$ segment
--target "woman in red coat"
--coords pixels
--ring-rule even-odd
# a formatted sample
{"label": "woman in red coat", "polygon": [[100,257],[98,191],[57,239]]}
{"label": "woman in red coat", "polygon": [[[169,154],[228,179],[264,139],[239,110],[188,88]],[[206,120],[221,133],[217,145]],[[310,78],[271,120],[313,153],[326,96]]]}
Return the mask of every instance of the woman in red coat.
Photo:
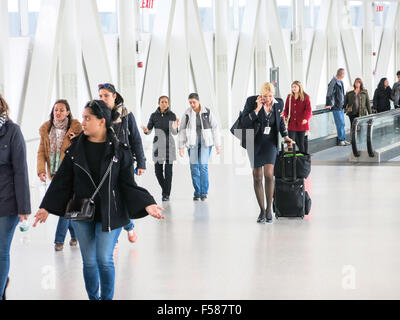
{"label": "woman in red coat", "polygon": [[291,86],[291,94],[289,94],[286,100],[283,116],[287,124],[290,138],[295,141],[301,153],[307,153],[305,145],[305,135],[309,130],[309,121],[312,115],[311,103],[308,95],[304,91],[300,81],[294,81]]}

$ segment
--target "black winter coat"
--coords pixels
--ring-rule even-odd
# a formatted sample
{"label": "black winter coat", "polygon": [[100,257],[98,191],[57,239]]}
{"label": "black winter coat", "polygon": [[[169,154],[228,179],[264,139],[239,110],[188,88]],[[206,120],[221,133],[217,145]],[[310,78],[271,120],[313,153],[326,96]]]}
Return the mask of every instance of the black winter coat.
{"label": "black winter coat", "polygon": [[[117,144],[109,137],[105,153],[99,156],[99,161],[101,161],[101,176],[103,176],[107,169],[111,160],[114,159],[111,171],[111,182],[108,176],[96,197],[100,196],[102,228],[104,232],[116,229],[126,225],[131,221],[128,219],[138,219],[146,216],[145,206],[156,204],[154,199],[146,189],[137,186],[133,179],[132,164],[132,158],[128,149],[121,144]],[[40,205],[40,207],[55,215],[64,216],[67,204],[74,194],[78,198],[90,198],[96,189],[91,177],[85,154],[84,141],[88,137],[81,133],[74,141],[70,148],[66,150],[65,157],[51,183]]]}
{"label": "black winter coat", "polygon": [[152,129],[155,128],[155,133],[153,141],[153,161],[161,163],[164,161],[171,161],[171,162],[176,160],[176,150],[175,141],[171,134],[177,135],[178,131],[172,128],[172,122],[176,121],[176,116],[169,108],[163,113],[161,113],[160,108],[157,108],[156,112],[152,113],[149,120],[147,127],[150,131],[146,134],[150,134]]}
{"label": "black winter coat", "polygon": [[21,131],[18,125],[9,120],[4,123],[0,130],[0,217],[22,214],[31,214],[30,194],[26,156],[26,145]]}
{"label": "black winter coat", "polygon": [[[251,96],[247,98],[242,117],[242,124],[245,129],[255,129],[255,141],[260,135],[264,135],[261,129],[261,123],[259,119],[254,110],[257,108],[257,103],[256,101],[258,96]],[[277,102],[273,104],[272,109],[273,107],[275,118],[275,123],[278,124],[271,129],[276,129],[276,140],[275,144],[278,148],[278,137],[280,132],[282,137],[288,136],[288,132],[283,119],[281,113],[284,107],[283,100],[279,98],[274,98]]]}
{"label": "black winter coat", "polygon": [[389,86],[385,89],[377,88],[374,93],[373,102],[373,107],[378,113],[390,110],[391,90],[390,86]]}
{"label": "black winter coat", "polygon": [[113,128],[118,138],[122,144],[129,147],[132,155],[134,159],[137,163],[137,168],[146,169],[146,160],[143,149],[142,142],[138,128],[133,114],[130,112],[129,114],[121,118],[121,123],[113,123]]}

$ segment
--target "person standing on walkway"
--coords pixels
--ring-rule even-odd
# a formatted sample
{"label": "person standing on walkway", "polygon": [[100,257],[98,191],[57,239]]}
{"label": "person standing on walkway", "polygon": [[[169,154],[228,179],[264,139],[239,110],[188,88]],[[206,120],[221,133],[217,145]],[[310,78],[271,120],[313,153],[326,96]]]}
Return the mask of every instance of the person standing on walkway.
{"label": "person standing on walkway", "polygon": [[[132,168],[133,179],[134,177],[133,171],[140,176],[145,173],[146,165],[146,159],[144,154],[142,142],[138,128],[133,113],[128,110],[125,106],[123,97],[117,92],[113,84],[108,83],[98,85],[100,99],[105,102],[112,111],[112,126],[119,140],[130,149],[132,157],[137,163],[136,169]],[[134,222],[133,219],[124,228],[127,233],[129,241],[133,243],[137,240],[138,236],[134,228]]]}
{"label": "person standing on walkway", "polygon": [[285,107],[283,112],[283,116],[286,121],[288,125],[288,133],[290,138],[295,141],[301,153],[306,153],[305,139],[307,139],[306,135],[305,137],[306,132],[310,130],[309,122],[312,115],[312,110],[310,100],[308,95],[304,91],[302,85],[300,81],[294,81],[291,86],[291,92],[288,96],[286,100]]}
{"label": "person standing on walkway", "polygon": [[389,85],[389,81],[385,78],[381,78],[381,79],[374,93],[373,102],[373,109],[378,113],[388,111],[392,108],[391,107],[390,103],[392,92],[391,88]]}
{"label": "person standing on walkway", "polygon": [[186,110],[181,119],[181,123],[179,129],[179,153],[182,158],[184,155],[184,148],[187,147],[190,160],[190,166],[193,188],[194,186],[194,195],[193,200],[196,201],[200,199],[204,202],[207,198],[209,186],[208,166],[208,162],[211,152],[213,146],[215,146],[218,155],[221,151],[221,140],[218,123],[215,116],[210,109],[200,104],[200,99],[198,93],[191,93],[188,97],[190,107]]}
{"label": "person standing on walkway", "polygon": [[112,128],[111,111],[102,100],[92,100],[87,103],[83,112],[83,131],[67,151],[65,157],[53,179],[36,213],[34,227],[46,221],[49,213],[61,216],[65,214],[68,202],[72,199],[85,199],[90,198],[94,195],[96,188],[100,191],[93,197],[95,209],[93,220],[87,221],[71,221],[78,239],[83,261],[83,274],[87,293],[90,300],[110,300],[114,297],[115,271],[113,257],[115,242],[123,226],[128,223],[130,218],[138,219],[150,215],[159,219],[165,218],[159,211],[163,209],[158,206],[148,191],[137,186],[133,179],[132,170],[132,158],[129,148],[117,140]]}
{"label": "person standing on walkway", "polygon": [[173,163],[176,159],[176,151],[175,142],[173,136],[178,134],[179,121],[174,113],[170,110],[169,103],[169,98],[166,96],[161,96],[158,101],[159,106],[155,112],[151,114],[147,127],[142,126],[143,132],[146,134],[150,134],[153,128],[155,129],[155,135],[153,141],[153,160],[155,164],[155,174],[162,190],[162,201],[168,201],[170,197],[171,187],[172,181]]}
{"label": "person standing on walkway", "polygon": [[353,122],[356,117],[361,117],[372,113],[369,99],[368,92],[364,87],[361,78],[356,78],[353,85],[354,89],[346,93],[344,105],[344,109],[350,120],[351,127]]}
{"label": "person standing on walkway", "polygon": [[[40,139],[40,143],[37,156],[37,173],[41,181],[45,183],[47,177],[51,180],[57,171],[65,155],[65,150],[70,147],[72,139],[78,135],[83,130],[79,120],[73,119],[68,101],[61,98],[54,103],[50,116],[50,120],[45,122],[39,129]],[[64,242],[68,229],[71,235],[70,246],[76,246],[77,242],[74,230],[70,221],[60,216],[58,223],[55,236],[55,251],[63,251]]]}
{"label": "person standing on walkway", "polygon": [[[260,95],[248,97],[242,114],[242,124],[244,129],[249,130],[253,130],[254,136],[254,140],[252,144],[247,141],[247,150],[253,173],[253,185],[258,204],[260,208],[260,213],[257,220],[258,223],[272,222],[272,203],[274,192],[274,167],[278,151],[278,139],[279,133],[290,146],[293,141],[289,136],[280,110],[283,110],[283,100],[274,99],[275,89],[272,83],[264,83],[260,91]],[[262,181],[264,176],[265,182],[265,195]],[[268,203],[265,209],[264,194]]]}
{"label": "person standing on walkway", "polygon": [[10,257],[10,249],[16,227],[18,223],[28,219],[29,215],[31,214],[30,193],[26,155],[26,146],[25,141],[19,126],[12,121],[9,116],[9,108],[7,103],[0,93],[0,300],[6,300],[6,289],[9,283]]}
{"label": "person standing on walkway", "polygon": [[400,70],[396,73],[398,81],[393,85],[392,91],[391,98],[393,101],[395,109],[400,108]]}

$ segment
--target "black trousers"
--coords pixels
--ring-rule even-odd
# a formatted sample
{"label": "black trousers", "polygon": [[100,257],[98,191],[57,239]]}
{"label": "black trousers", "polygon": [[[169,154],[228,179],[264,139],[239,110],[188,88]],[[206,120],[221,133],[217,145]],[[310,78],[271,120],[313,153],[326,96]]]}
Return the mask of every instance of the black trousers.
{"label": "black trousers", "polygon": [[172,175],[172,170],[173,164],[167,161],[162,163],[156,162],[155,165],[155,174],[160,185],[162,189],[162,196],[169,196],[171,191]]}
{"label": "black trousers", "polygon": [[[290,131],[290,130],[288,131],[290,139],[294,140],[298,148],[300,153],[307,153],[307,151],[305,145],[307,144],[307,148],[308,150],[308,137],[304,135],[307,132],[303,131]],[[307,139],[307,143],[306,143],[305,144],[305,139]]]}
{"label": "black trousers", "polygon": [[351,127],[352,127],[354,119],[357,117],[359,117],[359,116],[358,114],[352,115],[354,114],[348,114],[348,115],[350,122]]}

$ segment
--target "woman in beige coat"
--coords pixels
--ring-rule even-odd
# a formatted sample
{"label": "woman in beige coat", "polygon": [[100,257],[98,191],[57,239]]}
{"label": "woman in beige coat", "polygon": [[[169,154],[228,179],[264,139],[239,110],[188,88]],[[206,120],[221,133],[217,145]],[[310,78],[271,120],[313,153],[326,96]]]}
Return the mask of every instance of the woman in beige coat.
{"label": "woman in beige coat", "polygon": [[[39,177],[42,182],[46,182],[46,175],[50,180],[54,176],[64,157],[65,151],[71,144],[71,139],[80,134],[82,127],[79,121],[72,118],[69,103],[65,100],[61,99],[56,101],[52,109],[50,116],[50,120],[45,122],[39,129],[41,139],[37,159],[37,172]],[[69,220],[60,216],[55,237],[55,250],[59,251],[63,250],[64,241],[68,228],[71,235],[70,246],[76,246],[77,242],[73,228]]]}

